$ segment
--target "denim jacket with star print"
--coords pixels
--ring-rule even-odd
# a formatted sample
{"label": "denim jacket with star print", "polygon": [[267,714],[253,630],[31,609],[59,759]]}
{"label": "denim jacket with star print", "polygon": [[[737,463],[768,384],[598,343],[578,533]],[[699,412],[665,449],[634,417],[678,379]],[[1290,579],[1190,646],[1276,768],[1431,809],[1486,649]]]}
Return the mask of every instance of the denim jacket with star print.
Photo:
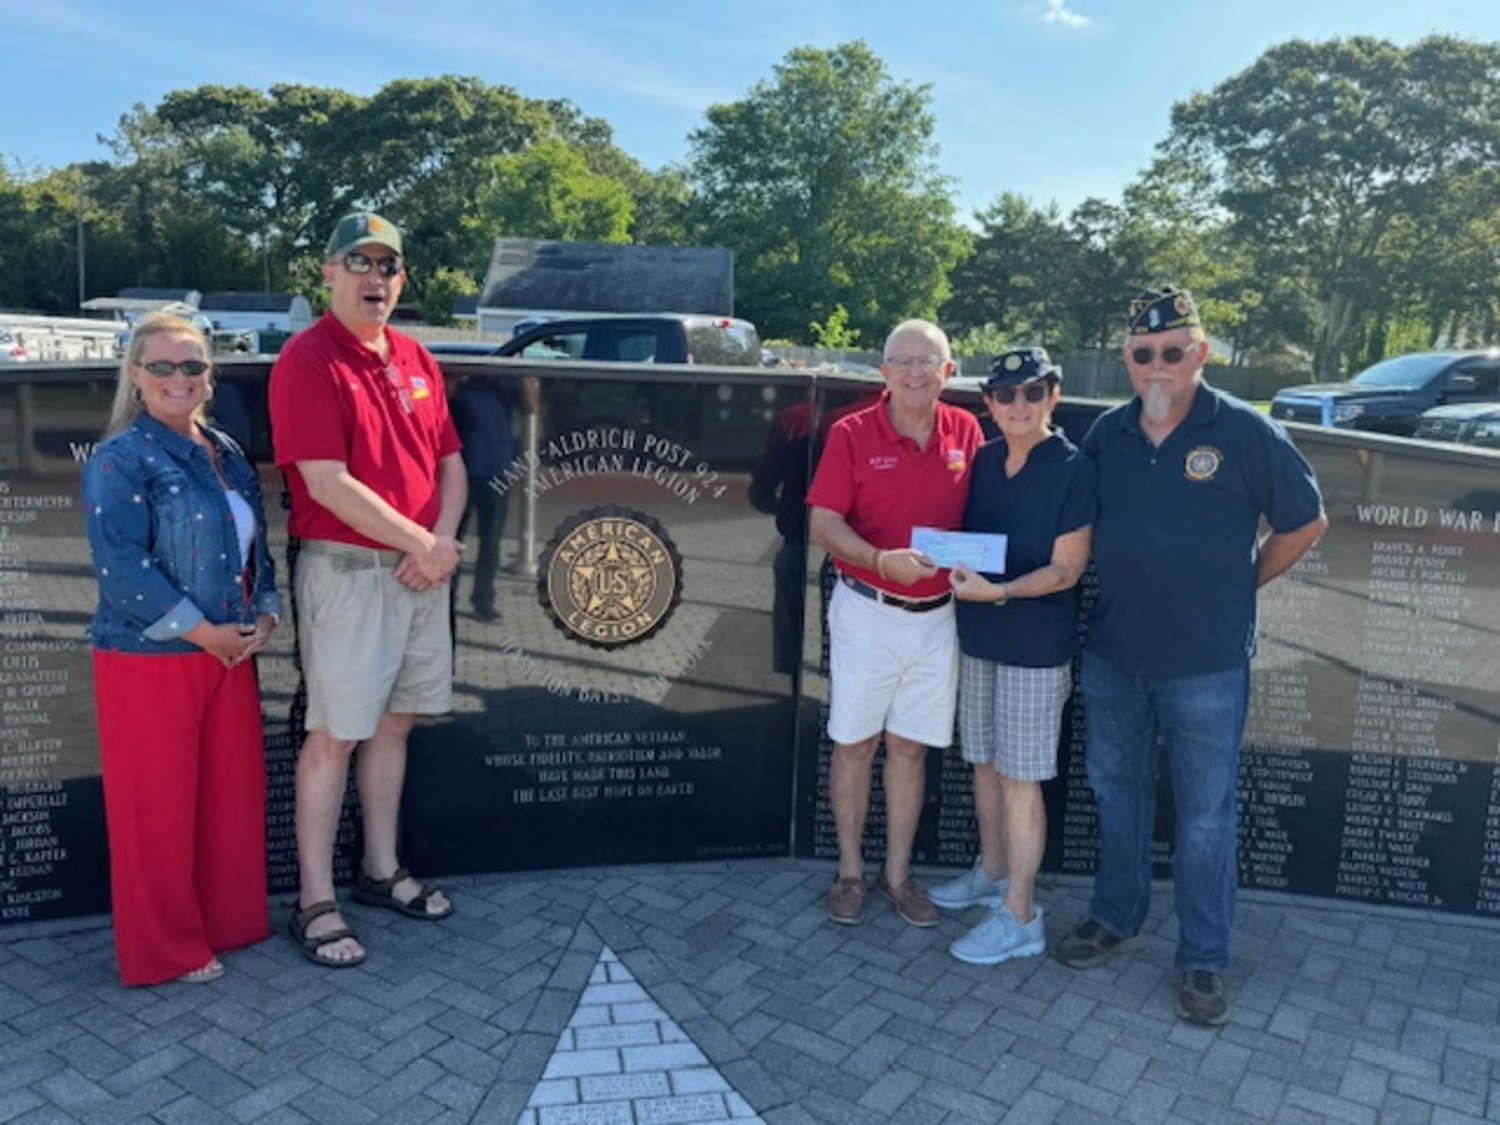
{"label": "denim jacket with star print", "polygon": [[[82,488],[90,547],[99,588],[99,601],[90,629],[91,642],[98,649],[138,653],[182,653],[203,651],[181,637],[199,623],[253,622],[260,613],[283,613],[268,546],[266,521],[256,469],[230,437],[208,426],[201,429],[217,446],[222,482],[204,448],[143,413],[127,428],[100,443],[83,467]],[[226,483],[244,498],[254,516],[257,529],[251,549],[248,598],[235,521],[224,490]]]}

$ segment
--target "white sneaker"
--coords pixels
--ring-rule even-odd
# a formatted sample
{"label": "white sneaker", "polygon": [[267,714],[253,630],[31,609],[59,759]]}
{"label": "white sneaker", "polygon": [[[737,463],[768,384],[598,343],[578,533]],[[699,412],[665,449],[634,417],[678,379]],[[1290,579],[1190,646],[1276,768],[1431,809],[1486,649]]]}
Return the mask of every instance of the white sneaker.
{"label": "white sneaker", "polygon": [[1034,956],[1045,951],[1045,935],[1042,907],[1033,906],[1034,916],[1030,923],[1020,924],[1004,904],[992,909],[985,920],[950,946],[950,953],[957,959],[966,963],[980,965],[995,965],[1012,958]]}
{"label": "white sneaker", "polygon": [[1008,880],[1003,878],[997,881],[989,879],[983,869],[982,864],[977,858],[972,868],[956,878],[929,888],[928,897],[933,904],[944,909],[957,910],[976,905],[998,906],[1002,904],[1008,888]]}

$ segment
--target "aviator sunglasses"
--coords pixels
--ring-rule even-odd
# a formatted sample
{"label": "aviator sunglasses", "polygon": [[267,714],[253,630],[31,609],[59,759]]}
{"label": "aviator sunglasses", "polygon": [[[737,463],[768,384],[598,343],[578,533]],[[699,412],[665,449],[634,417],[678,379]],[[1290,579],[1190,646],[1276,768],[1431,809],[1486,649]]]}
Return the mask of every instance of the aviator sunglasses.
{"label": "aviator sunglasses", "polygon": [[382,277],[393,278],[402,273],[404,266],[402,258],[396,255],[383,257],[377,260],[361,252],[353,251],[343,255],[342,264],[349,273],[359,275],[367,274],[374,267]]}
{"label": "aviator sunglasses", "polygon": [[1001,405],[1009,405],[1015,402],[1018,394],[1024,396],[1025,401],[1032,404],[1042,403],[1051,390],[1051,384],[1044,380],[1025,384],[1024,386],[1004,385],[995,388],[988,393]]}
{"label": "aviator sunglasses", "polygon": [[156,360],[138,365],[154,376],[168,377],[178,370],[188,377],[196,377],[204,375],[209,369],[210,364],[202,360],[191,359],[178,362],[166,360]]}
{"label": "aviator sunglasses", "polygon": [[[1160,356],[1163,363],[1170,366],[1181,362],[1189,350],[1197,345],[1190,345],[1186,348],[1175,345],[1170,345],[1161,349]],[[1156,357],[1157,353],[1155,349],[1150,347],[1138,346],[1131,350],[1130,355],[1135,364],[1142,366],[1146,366],[1152,363]]]}

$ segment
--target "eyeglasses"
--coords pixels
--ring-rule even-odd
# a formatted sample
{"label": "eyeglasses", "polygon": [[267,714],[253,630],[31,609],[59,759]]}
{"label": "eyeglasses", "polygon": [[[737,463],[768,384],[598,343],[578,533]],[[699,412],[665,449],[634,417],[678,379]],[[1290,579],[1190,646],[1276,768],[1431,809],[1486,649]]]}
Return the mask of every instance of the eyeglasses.
{"label": "eyeglasses", "polygon": [[906,356],[888,357],[884,358],[884,364],[899,372],[906,372],[916,370],[924,372],[934,372],[940,369],[948,362],[945,356],[938,355],[928,355],[924,356]]}
{"label": "eyeglasses", "polygon": [[[1189,351],[1197,349],[1197,344],[1191,344],[1186,348],[1175,345],[1170,345],[1161,349],[1160,353],[1161,361],[1168,366],[1173,366],[1181,362]],[[1153,363],[1158,353],[1154,348],[1141,346],[1133,348],[1130,353],[1133,362],[1139,366],[1146,366]]]}
{"label": "eyeglasses", "polygon": [[1028,403],[1037,404],[1045,400],[1051,390],[1052,384],[1047,380],[1028,383],[1022,386],[1008,385],[1001,385],[988,392],[1000,405],[1009,405],[1015,402],[1019,393]]}
{"label": "eyeglasses", "polygon": [[361,252],[354,251],[343,254],[342,265],[351,274],[362,275],[370,272],[372,268],[377,269],[380,275],[386,278],[393,278],[401,274],[404,268],[404,261],[398,254],[375,259]]}
{"label": "eyeglasses", "polygon": [[404,412],[409,415],[414,412],[414,403],[404,377],[397,367],[392,364],[387,364],[382,371],[390,384],[397,392]]}
{"label": "eyeglasses", "polygon": [[137,364],[151,374],[160,377],[168,377],[178,370],[188,377],[198,377],[203,375],[210,369],[210,364],[201,360],[188,360],[177,362],[166,360],[156,360],[146,363]]}

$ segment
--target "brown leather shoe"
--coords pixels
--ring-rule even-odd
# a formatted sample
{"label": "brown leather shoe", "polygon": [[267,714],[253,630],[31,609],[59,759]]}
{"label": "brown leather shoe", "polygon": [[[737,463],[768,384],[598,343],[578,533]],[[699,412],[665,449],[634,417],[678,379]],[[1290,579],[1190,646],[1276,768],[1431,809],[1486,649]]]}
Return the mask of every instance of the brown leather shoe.
{"label": "brown leather shoe", "polygon": [[910,878],[898,887],[891,887],[883,871],[877,881],[877,889],[893,903],[901,917],[910,924],[920,927],[931,927],[937,925],[939,918],[938,912],[923,888]]}
{"label": "brown leather shoe", "polygon": [[827,894],[827,914],[832,921],[845,925],[854,925],[862,921],[865,895],[865,886],[862,878],[836,878]]}

